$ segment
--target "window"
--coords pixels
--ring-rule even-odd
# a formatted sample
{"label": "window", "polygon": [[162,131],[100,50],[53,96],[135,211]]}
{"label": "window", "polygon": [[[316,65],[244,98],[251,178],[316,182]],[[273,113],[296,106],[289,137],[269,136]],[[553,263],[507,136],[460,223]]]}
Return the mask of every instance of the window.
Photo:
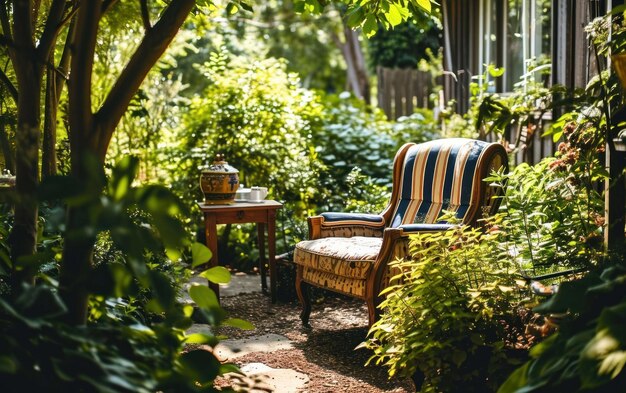
{"label": "window", "polygon": [[[479,33],[479,63],[478,67],[480,75],[484,74],[486,64],[494,64],[499,67],[505,67],[505,73],[490,90],[504,92],[512,91],[514,87],[528,71],[531,64],[539,65],[549,63],[551,48],[551,0],[479,0],[479,16],[480,20]],[[533,75],[536,80],[540,80],[541,75]]]}

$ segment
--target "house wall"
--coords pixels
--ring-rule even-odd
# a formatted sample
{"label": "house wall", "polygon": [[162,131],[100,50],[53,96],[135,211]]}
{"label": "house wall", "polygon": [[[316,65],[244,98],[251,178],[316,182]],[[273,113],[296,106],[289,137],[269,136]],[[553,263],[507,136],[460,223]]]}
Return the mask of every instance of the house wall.
{"label": "house wall", "polygon": [[[552,31],[551,38],[552,66],[551,83],[571,87],[583,87],[598,72],[594,54],[590,51],[584,28],[593,18],[606,14],[607,0],[552,0]],[[441,0],[444,31],[444,94],[446,101],[455,100],[457,113],[465,113],[469,108],[469,86],[472,76],[481,74],[479,25],[481,21],[479,13],[481,0]],[[498,15],[499,24],[496,31],[497,40],[495,45],[497,66],[502,66],[505,47],[500,39],[505,36],[506,20]],[[497,13],[502,13],[507,0],[496,0]],[[501,85],[497,88],[502,89]]]}

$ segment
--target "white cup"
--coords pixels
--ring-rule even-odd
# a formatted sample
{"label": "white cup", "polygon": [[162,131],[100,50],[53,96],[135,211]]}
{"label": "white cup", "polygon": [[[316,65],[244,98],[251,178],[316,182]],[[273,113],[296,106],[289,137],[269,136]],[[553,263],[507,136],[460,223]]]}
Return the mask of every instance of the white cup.
{"label": "white cup", "polygon": [[265,199],[268,193],[268,191],[267,187],[259,187],[253,186],[250,191],[249,198],[251,201],[256,202],[261,201]]}

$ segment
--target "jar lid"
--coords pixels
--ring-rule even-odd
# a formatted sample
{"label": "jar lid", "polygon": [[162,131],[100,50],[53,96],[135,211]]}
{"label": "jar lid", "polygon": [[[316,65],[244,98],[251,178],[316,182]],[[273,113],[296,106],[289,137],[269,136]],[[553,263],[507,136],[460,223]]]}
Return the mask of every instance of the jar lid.
{"label": "jar lid", "polygon": [[225,160],[223,154],[217,153],[212,164],[206,167],[201,171],[204,173],[239,173],[239,171],[233,167],[228,164]]}

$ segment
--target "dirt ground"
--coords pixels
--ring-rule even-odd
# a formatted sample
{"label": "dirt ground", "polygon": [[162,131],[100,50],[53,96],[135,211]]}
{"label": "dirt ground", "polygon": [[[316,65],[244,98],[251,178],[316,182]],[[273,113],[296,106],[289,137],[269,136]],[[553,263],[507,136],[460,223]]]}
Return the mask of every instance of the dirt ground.
{"label": "dirt ground", "polygon": [[308,375],[310,380],[303,392],[317,393],[322,392],[373,393],[382,392],[415,392],[414,385],[410,379],[389,379],[385,368],[380,366],[364,366],[370,354],[366,349],[355,350],[356,346],[366,338],[367,330],[367,310],[364,303],[349,298],[337,297],[319,299],[314,305],[310,320],[311,329],[303,328],[299,318],[300,307],[297,302],[271,304],[269,297],[257,292],[222,298],[222,305],[231,317],[246,319],[257,327],[249,332],[231,328],[223,328],[218,332],[230,338],[242,338],[271,333],[283,335],[293,342],[294,349],[263,353],[254,353],[235,359],[236,364],[242,365],[254,362],[261,362],[273,368],[289,368]]}

